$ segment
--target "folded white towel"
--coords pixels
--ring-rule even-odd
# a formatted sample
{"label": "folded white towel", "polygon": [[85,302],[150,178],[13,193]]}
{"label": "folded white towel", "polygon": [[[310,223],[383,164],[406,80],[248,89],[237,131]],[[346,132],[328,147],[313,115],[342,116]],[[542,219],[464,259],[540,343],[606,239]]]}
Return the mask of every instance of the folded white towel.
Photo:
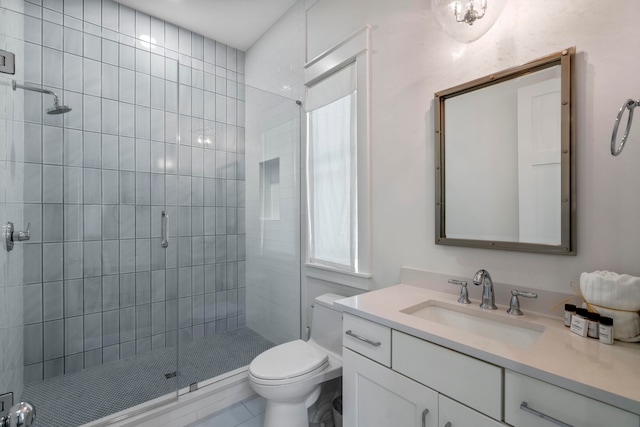
{"label": "folded white towel", "polygon": [[595,305],[600,314],[614,319],[614,337],[619,340],[636,342],[640,341],[640,315],[638,311],[640,307],[640,278],[633,276],[606,271],[597,271],[590,273],[582,273],[580,279],[580,289],[587,302]]}

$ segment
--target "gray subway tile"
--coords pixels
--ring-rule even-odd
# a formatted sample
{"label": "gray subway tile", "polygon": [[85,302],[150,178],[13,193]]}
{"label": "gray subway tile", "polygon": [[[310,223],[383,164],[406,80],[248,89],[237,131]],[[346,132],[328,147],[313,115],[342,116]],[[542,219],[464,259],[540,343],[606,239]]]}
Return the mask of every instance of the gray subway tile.
{"label": "gray subway tile", "polygon": [[113,275],[119,273],[119,242],[116,240],[106,240],[102,242],[102,274],[106,276],[107,275]]}
{"label": "gray subway tile", "polygon": [[84,197],[83,202],[87,204],[100,204],[102,200],[101,189],[102,175],[100,169],[84,169]]}
{"label": "gray subway tile", "polygon": [[83,280],[79,279],[80,280],[68,280],[64,282],[64,317],[67,318],[83,315],[83,303],[84,299],[83,292]]}
{"label": "gray subway tile", "polygon": [[102,281],[101,277],[93,277],[84,280],[84,313],[88,314],[100,312],[102,311]]}
{"label": "gray subway tile", "polygon": [[102,303],[103,305],[102,310],[105,311],[112,310],[116,309],[120,307],[120,279],[118,275],[112,275],[108,276],[102,276]]}
{"label": "gray subway tile", "polygon": [[24,328],[24,364],[26,365],[43,362],[43,332],[42,323],[38,323],[31,325],[26,325]]}
{"label": "gray subway tile", "polygon": [[119,344],[114,344],[116,345],[106,346],[102,348],[103,356],[103,363],[108,363],[113,362],[119,360],[120,356],[120,348]]}
{"label": "gray subway tile", "polygon": [[70,317],[65,319],[65,355],[70,355],[78,353],[82,353],[83,349],[84,330],[83,321],[83,316],[78,316],[76,317]]}
{"label": "gray subway tile", "polygon": [[102,205],[84,205],[84,240],[100,240],[102,237]]}
{"label": "gray subway tile", "polygon": [[96,277],[102,275],[102,246],[101,241],[92,241],[88,242],[84,242],[83,271],[84,277]]}
{"label": "gray subway tile", "polygon": [[64,238],[65,242],[72,241],[79,241],[83,239],[83,222],[84,218],[82,205],[64,205]]}
{"label": "gray subway tile", "polygon": [[81,351],[80,353],[72,354],[65,356],[65,374],[68,374],[81,371],[84,367],[84,355]]}
{"label": "gray subway tile", "polygon": [[63,282],[59,281],[55,282],[43,283],[43,320],[46,321],[55,320],[63,318],[64,310],[63,304],[64,300],[64,291]]}
{"label": "gray subway tile", "polygon": [[55,359],[45,360],[44,365],[44,375],[43,379],[47,380],[48,379],[64,375],[64,358],[60,357]]}
{"label": "gray subway tile", "polygon": [[36,284],[24,285],[23,290],[23,297],[24,311],[23,320],[25,325],[43,322],[43,287],[41,283]]}
{"label": "gray subway tile", "polygon": [[98,313],[90,314],[84,316],[84,350],[87,351],[97,349],[102,346],[102,312]]}
{"label": "gray subway tile", "polygon": [[64,356],[64,319],[60,319],[54,321],[44,322],[44,361],[60,358]]}
{"label": "gray subway tile", "polygon": [[135,285],[136,293],[136,305],[147,304],[151,301],[151,272],[146,271],[136,273]]}
{"label": "gray subway tile", "polygon": [[120,317],[119,331],[121,344],[125,342],[131,341],[135,339],[135,332],[136,310],[135,306],[126,308],[120,309],[119,317]]}
{"label": "gray subway tile", "polygon": [[145,304],[136,307],[136,329],[135,334],[137,339],[151,336],[151,304]]}
{"label": "gray subway tile", "polygon": [[120,303],[120,307],[129,307],[135,305],[135,273],[129,273],[120,275],[120,286],[119,291]]}
{"label": "gray subway tile", "polygon": [[102,364],[102,347],[84,352],[84,368],[89,369],[98,366]]}

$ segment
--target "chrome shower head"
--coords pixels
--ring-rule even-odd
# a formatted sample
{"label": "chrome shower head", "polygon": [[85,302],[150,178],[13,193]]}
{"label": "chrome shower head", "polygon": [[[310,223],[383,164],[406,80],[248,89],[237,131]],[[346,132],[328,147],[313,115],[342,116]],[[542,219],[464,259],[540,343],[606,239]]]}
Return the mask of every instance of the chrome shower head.
{"label": "chrome shower head", "polygon": [[56,93],[49,90],[43,89],[36,87],[27,86],[19,84],[14,80],[12,82],[12,88],[14,91],[19,88],[22,89],[36,92],[51,95],[54,97],[54,103],[53,107],[47,109],[47,114],[52,115],[64,114],[72,110],[70,107],[64,105],[60,105],[58,101],[58,97]]}
{"label": "chrome shower head", "polygon": [[62,114],[69,112],[73,109],[65,105],[60,105],[56,102],[53,107],[47,109],[47,114],[51,115],[55,115]]}

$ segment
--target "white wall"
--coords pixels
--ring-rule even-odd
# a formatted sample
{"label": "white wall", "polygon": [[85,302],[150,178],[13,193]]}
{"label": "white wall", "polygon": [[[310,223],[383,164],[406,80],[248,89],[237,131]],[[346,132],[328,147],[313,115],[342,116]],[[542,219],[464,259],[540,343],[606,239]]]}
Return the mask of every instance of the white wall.
{"label": "white wall", "polygon": [[[621,0],[615,4],[594,0],[509,0],[494,28],[476,42],[464,45],[449,38],[437,28],[430,11],[428,0],[319,0],[309,12],[308,22],[315,23],[307,32],[315,54],[336,41],[338,34],[346,35],[366,24],[372,25],[372,101],[373,277],[371,289],[393,285],[399,281],[401,266],[411,266],[432,271],[470,277],[478,268],[487,268],[497,282],[516,284],[533,288],[569,292],[569,282],[578,282],[580,272],[603,269],[640,276],[640,193],[637,189],[640,179],[640,125],[635,124],[625,152],[618,158],[610,157],[609,146],[613,121],[621,104],[629,97],[640,98],[640,81],[637,77],[640,47],[636,24],[640,18],[640,3],[634,0]],[[434,245],[434,179],[433,96],[434,92],[549,54],[572,45],[576,45],[578,232],[577,257],[567,257],[439,246]],[[292,31],[300,26],[300,9],[306,6],[302,1],[247,53],[247,81],[266,88],[287,79],[294,88],[300,88],[304,40]],[[278,45],[278,35],[291,34],[284,46]],[[310,280],[309,297],[314,292]]]}

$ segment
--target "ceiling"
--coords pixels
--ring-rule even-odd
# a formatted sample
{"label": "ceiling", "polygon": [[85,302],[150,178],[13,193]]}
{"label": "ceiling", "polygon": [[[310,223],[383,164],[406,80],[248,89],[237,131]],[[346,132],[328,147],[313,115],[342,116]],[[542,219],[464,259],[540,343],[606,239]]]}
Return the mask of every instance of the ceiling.
{"label": "ceiling", "polygon": [[190,30],[240,50],[245,51],[281,17],[298,0],[116,0],[117,2],[156,17]]}

